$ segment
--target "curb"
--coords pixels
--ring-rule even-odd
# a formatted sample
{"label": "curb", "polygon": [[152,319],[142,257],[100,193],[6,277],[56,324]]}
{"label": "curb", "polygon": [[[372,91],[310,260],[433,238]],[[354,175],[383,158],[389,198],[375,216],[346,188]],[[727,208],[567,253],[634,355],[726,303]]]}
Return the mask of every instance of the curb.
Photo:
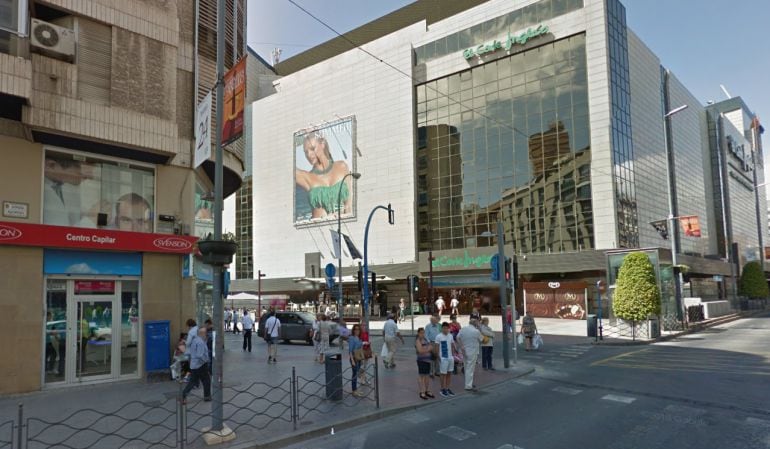
{"label": "curb", "polygon": [[[244,449],[248,448],[261,449],[268,449],[284,447],[317,437],[329,434],[331,428],[335,428],[335,431],[345,430],[378,419],[382,419],[410,411],[421,409],[445,401],[434,401],[384,409],[364,415],[358,415],[355,419],[343,420],[331,423],[309,427],[307,430],[284,437],[274,439],[261,444],[249,443],[245,443],[235,446],[230,446],[231,449]],[[481,390],[488,388],[492,388],[510,381],[530,374],[534,372],[535,368],[526,368],[524,371],[506,379],[486,385]]]}
{"label": "curb", "polygon": [[699,323],[693,324],[686,330],[656,338],[651,340],[608,341],[606,340],[592,341],[590,345],[601,346],[639,346],[646,345],[673,340],[681,336],[700,332],[711,327],[731,322],[740,319],[753,317],[767,312],[767,310],[759,310],[751,312],[740,312],[716,318],[706,323]]}

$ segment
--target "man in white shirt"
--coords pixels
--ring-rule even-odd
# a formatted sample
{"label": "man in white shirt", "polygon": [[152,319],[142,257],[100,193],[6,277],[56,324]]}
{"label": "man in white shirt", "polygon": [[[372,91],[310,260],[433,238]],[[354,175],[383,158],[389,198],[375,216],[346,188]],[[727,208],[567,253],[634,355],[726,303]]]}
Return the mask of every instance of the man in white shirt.
{"label": "man in white shirt", "polygon": [[394,358],[398,347],[397,343],[397,339],[400,339],[401,343],[405,343],[401,335],[392,313],[390,313],[386,322],[383,328],[384,343],[387,348],[388,354],[383,361],[385,368],[395,368]]}
{"label": "man in white shirt", "polygon": [[243,351],[246,351],[248,348],[248,352],[251,353],[252,347],[252,333],[254,322],[250,315],[250,314],[247,310],[243,317],[242,322],[244,334],[243,339]]}
{"label": "man in white shirt", "polygon": [[239,313],[237,309],[236,308],[233,312],[233,331],[232,329],[233,334],[239,333],[238,323],[239,321]]}
{"label": "man in white shirt", "polygon": [[462,351],[464,362],[465,386],[465,390],[470,391],[475,391],[477,387],[473,384],[475,367],[477,362],[480,349],[480,344],[483,339],[482,335],[478,329],[479,324],[477,319],[470,319],[470,325],[462,328],[457,335],[457,340]]}
{"label": "man in white shirt", "polygon": [[439,296],[437,300],[435,302],[436,310],[438,314],[439,319],[440,319],[446,306],[445,302],[442,296]]}
{"label": "man in white shirt", "polygon": [[274,311],[271,311],[270,314],[265,323],[264,337],[267,343],[268,358],[267,363],[277,363],[276,357],[277,353],[277,344],[280,334],[281,325],[280,321],[276,316]]}
{"label": "man in white shirt", "polygon": [[456,297],[454,297],[450,300],[450,304],[451,310],[452,308],[451,314],[458,315],[459,301]]}

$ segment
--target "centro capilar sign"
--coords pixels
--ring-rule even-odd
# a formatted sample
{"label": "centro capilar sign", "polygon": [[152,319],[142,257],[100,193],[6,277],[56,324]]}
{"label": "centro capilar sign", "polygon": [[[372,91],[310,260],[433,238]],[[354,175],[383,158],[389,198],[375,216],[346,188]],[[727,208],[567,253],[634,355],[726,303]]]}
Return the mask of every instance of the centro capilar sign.
{"label": "centro capilar sign", "polygon": [[494,40],[463,50],[463,57],[467,60],[475,57],[479,57],[485,54],[495,52],[501,49],[504,49],[509,52],[514,46],[518,45],[522,46],[532,39],[547,34],[549,30],[548,26],[540,24],[537,28],[531,28],[517,35],[508,33],[507,37],[501,40]]}

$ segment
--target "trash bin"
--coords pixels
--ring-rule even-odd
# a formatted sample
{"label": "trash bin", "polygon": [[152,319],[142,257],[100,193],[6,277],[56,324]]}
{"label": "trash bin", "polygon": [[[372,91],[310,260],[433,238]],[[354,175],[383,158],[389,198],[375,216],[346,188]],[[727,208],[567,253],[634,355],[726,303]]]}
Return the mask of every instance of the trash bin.
{"label": "trash bin", "polygon": [[587,336],[596,338],[598,336],[598,332],[597,315],[595,314],[587,314]]}
{"label": "trash bin", "polygon": [[339,401],[343,399],[343,385],[342,362],[342,353],[325,353],[325,369],[326,391],[326,398],[330,400]]}
{"label": "trash bin", "polygon": [[170,321],[166,320],[160,320],[156,321],[147,321],[144,323],[145,339],[145,372],[164,370],[168,370],[170,365],[170,350],[171,346],[170,335]]}

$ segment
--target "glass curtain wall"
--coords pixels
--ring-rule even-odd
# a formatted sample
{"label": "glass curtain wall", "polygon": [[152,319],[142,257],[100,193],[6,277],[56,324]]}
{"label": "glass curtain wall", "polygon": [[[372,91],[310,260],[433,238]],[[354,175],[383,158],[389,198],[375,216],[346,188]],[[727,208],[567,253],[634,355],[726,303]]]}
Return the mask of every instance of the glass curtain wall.
{"label": "glass curtain wall", "polygon": [[417,203],[420,251],[492,246],[495,239],[483,235],[488,232],[495,233],[497,220],[502,218],[507,242],[513,242],[517,251],[548,253],[594,248],[591,195],[589,113],[586,68],[585,35],[577,35],[417,86]]}

